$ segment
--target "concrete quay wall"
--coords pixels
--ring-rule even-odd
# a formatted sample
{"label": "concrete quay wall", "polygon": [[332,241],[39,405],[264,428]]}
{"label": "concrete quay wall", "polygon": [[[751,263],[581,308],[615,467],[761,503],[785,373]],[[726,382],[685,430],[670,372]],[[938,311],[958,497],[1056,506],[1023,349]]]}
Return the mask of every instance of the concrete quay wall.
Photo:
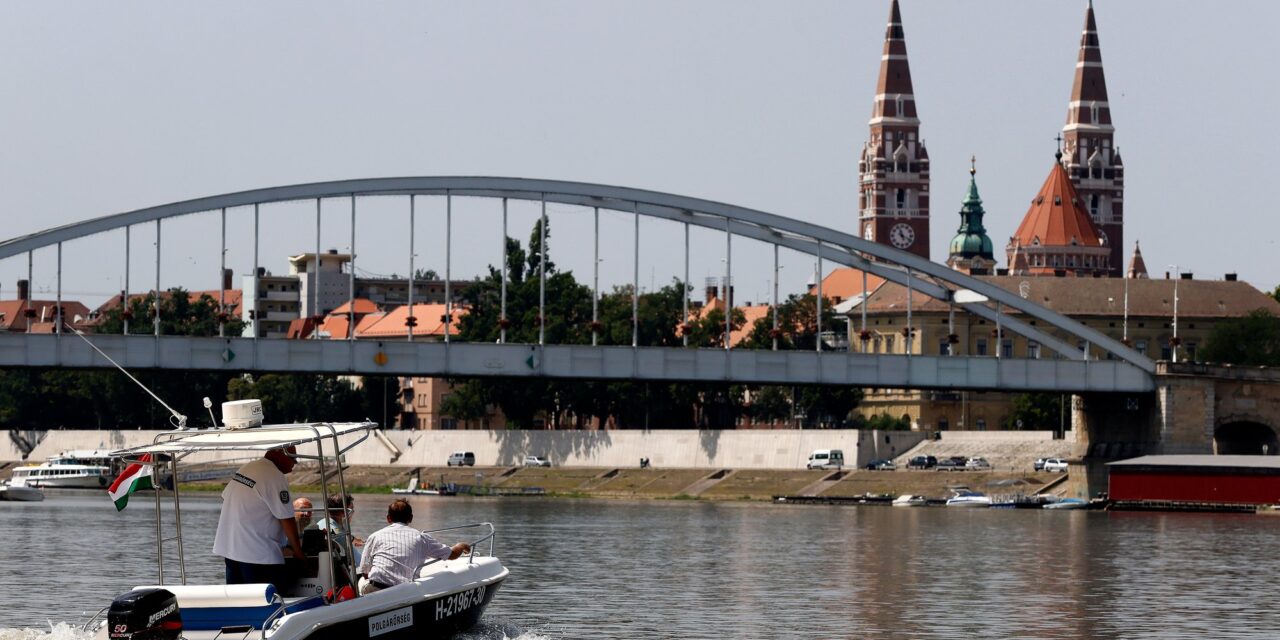
{"label": "concrete quay wall", "polygon": [[[847,464],[861,465],[878,458],[894,458],[909,450],[928,436],[925,432],[841,430],[670,430],[570,431],[475,430],[467,431],[379,431],[347,453],[346,462],[353,465],[441,466],[453,451],[474,451],[477,466],[507,466],[520,464],[526,455],[546,455],[556,466],[585,467],[636,467],[641,457],[648,457],[654,466],[668,468],[801,469],[813,449],[843,449]],[[25,461],[38,462],[63,451],[74,449],[117,449],[151,443],[159,431],[68,430],[47,432]],[[24,458],[11,437],[0,443],[0,461],[13,462]],[[221,459],[244,458],[243,452],[227,452]],[[27,431],[29,437],[39,433]]]}

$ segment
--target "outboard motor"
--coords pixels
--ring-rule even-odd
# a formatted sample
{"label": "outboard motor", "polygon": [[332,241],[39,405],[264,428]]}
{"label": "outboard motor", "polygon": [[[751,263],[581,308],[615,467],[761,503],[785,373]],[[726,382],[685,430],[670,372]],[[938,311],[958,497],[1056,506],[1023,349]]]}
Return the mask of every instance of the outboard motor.
{"label": "outboard motor", "polygon": [[134,589],[115,598],[109,608],[107,616],[107,629],[110,640],[178,640],[182,634],[183,626],[176,598],[170,591],[160,588]]}

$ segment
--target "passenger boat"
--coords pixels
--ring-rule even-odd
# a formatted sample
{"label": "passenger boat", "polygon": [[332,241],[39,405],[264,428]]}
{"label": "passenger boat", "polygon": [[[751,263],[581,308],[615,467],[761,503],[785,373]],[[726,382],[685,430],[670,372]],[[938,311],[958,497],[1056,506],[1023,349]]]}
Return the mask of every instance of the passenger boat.
{"label": "passenger boat", "polygon": [[4,483],[0,483],[0,501],[44,501],[44,495],[42,491],[36,487],[27,486],[23,480],[15,481],[11,480]]}
{"label": "passenger boat", "polygon": [[45,463],[17,467],[12,471],[11,482],[35,488],[80,488],[101,489],[110,484],[112,477],[112,469],[110,452],[102,450],[75,450],[61,453],[51,457]]}
{"label": "passenger boat", "polygon": [[[119,596],[84,626],[100,640],[213,640],[221,638],[275,640],[415,639],[445,637],[475,625],[510,572],[493,555],[494,526],[486,522],[439,530],[452,538],[467,535],[473,551],[454,560],[429,561],[417,569],[416,580],[343,601],[343,576],[355,576],[354,558],[344,558],[338,540],[319,530],[304,531],[301,577],[294,584],[190,584],[185,573],[178,488],[155,490],[157,558],[172,558],[174,549],[164,549],[166,541],[177,544],[178,567],[158,560],[156,584],[139,586]],[[234,429],[182,430],[163,433],[152,444],[112,453],[134,463],[153,459],[153,474],[179,477],[178,463],[196,455],[235,451],[257,454],[283,447],[298,447],[297,459],[317,461],[321,478],[336,477],[338,487],[320,486],[326,502],[332,489],[344,494],[346,490],[339,458],[367,437],[374,423],[358,423],[314,423]],[[165,494],[172,497],[171,507],[162,510]]]}
{"label": "passenger boat", "polygon": [[952,496],[946,502],[946,507],[975,508],[989,508],[992,503],[991,499],[987,496],[981,493],[966,489],[957,489]]}
{"label": "passenger boat", "polygon": [[1045,504],[1042,508],[1053,510],[1069,510],[1086,509],[1090,508],[1090,503],[1086,500],[1074,498],[1063,498],[1056,501]]}

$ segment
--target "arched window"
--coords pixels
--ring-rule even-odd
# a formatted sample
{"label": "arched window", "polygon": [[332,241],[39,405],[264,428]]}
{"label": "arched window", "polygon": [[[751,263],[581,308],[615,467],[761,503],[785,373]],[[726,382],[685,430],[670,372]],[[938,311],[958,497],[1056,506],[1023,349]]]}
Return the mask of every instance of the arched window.
{"label": "arched window", "polygon": [[1100,196],[1095,193],[1090,196],[1090,213],[1092,218],[1097,219],[1099,211]]}
{"label": "arched window", "polygon": [[896,208],[901,215],[902,210],[906,208],[906,193],[905,189],[898,188],[900,189],[896,189],[895,199],[896,203]]}

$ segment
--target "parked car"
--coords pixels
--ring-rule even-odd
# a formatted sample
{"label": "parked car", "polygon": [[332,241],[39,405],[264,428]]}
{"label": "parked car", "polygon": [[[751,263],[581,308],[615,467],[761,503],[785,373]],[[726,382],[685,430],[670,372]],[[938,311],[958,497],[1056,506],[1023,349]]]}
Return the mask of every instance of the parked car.
{"label": "parked car", "polygon": [[455,452],[450,455],[447,461],[447,466],[475,466],[475,457],[474,452],[467,452]]}
{"label": "parked car", "polygon": [[878,459],[870,462],[865,465],[865,469],[876,471],[891,471],[896,469],[896,465],[892,460],[886,459]]}
{"label": "parked car", "polygon": [[1046,458],[1037,458],[1033,463],[1033,471],[1042,471],[1046,460]]}
{"label": "parked car", "polygon": [[988,461],[981,457],[971,457],[966,461],[965,468],[969,470],[989,470],[992,468]]}
{"label": "parked car", "polygon": [[529,455],[524,458],[524,467],[552,467],[550,460],[541,456]]}
{"label": "parked car", "polygon": [[911,458],[906,465],[908,469],[929,469],[937,466],[939,460],[934,456],[925,456],[916,456]]}
{"label": "parked car", "polygon": [[1058,458],[1050,458],[1045,460],[1043,467],[1043,470],[1047,472],[1068,472],[1068,464],[1064,459]]}
{"label": "parked car", "polygon": [[935,467],[935,471],[950,471],[965,470],[967,462],[967,458],[960,456],[952,456],[952,457],[939,460]]}
{"label": "parked car", "polygon": [[817,449],[812,452],[806,464],[806,469],[842,469],[844,462],[843,451],[839,449]]}

